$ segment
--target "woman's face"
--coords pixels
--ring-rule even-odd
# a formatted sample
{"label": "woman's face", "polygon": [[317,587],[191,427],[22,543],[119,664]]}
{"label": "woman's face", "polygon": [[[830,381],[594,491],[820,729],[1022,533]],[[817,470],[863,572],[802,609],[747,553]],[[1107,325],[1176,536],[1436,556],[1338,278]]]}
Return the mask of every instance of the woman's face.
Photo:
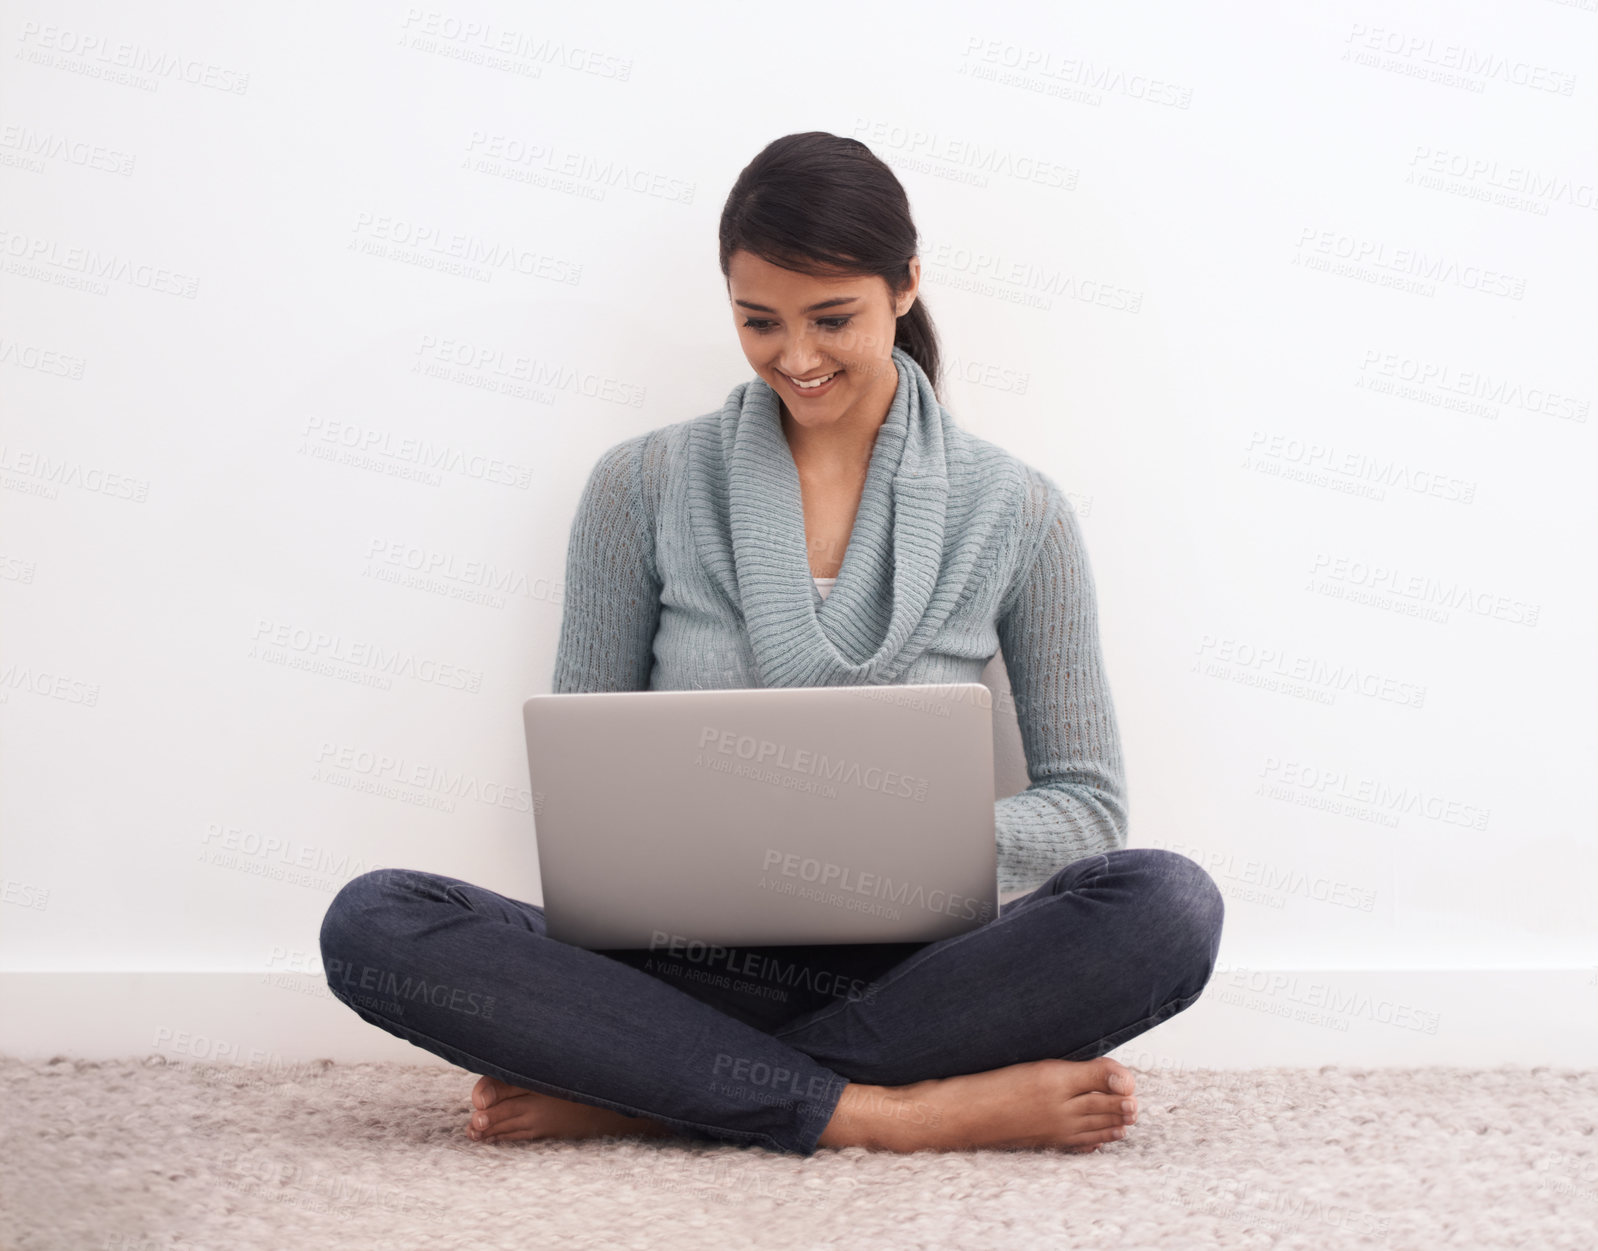
{"label": "woman's face", "polygon": [[[910,259],[911,286],[895,301],[881,276],[816,277],[779,267],[743,249],[729,258],[728,289],[741,346],[752,368],[778,393],[785,411],[795,423],[810,428],[850,422],[853,417],[872,424],[882,419],[897,388],[897,372],[892,359],[896,319],[908,311],[917,295],[920,269],[918,257]],[[819,387],[805,388],[799,383],[824,379]]]}

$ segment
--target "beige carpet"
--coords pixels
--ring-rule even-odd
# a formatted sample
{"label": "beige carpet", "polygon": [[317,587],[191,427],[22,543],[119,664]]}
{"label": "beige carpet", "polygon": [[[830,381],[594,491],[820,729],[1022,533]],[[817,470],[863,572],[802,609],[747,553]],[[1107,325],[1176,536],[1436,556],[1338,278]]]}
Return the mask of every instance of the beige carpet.
{"label": "beige carpet", "polygon": [[434,1066],[316,1064],[268,1069],[176,1064],[157,1057],[110,1062],[0,1060],[0,1248],[96,1251],[459,1248],[1082,1248],[1572,1248],[1598,1248],[1598,1070],[1323,1069],[1184,1073],[1139,1069],[1140,1120],[1125,1140],[1084,1156],[1033,1151],[893,1156],[854,1149],[802,1158],[753,1149],[669,1141],[477,1145],[463,1137],[471,1075]]}

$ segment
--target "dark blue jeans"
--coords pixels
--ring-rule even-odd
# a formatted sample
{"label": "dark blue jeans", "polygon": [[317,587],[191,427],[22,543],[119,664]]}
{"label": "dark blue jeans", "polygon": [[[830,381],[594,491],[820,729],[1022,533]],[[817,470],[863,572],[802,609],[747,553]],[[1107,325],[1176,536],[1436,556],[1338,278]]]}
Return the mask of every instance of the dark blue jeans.
{"label": "dark blue jeans", "polygon": [[1180,853],[1158,848],[1124,848],[1072,862],[975,931],[930,943],[747,947],[732,949],[664,941],[657,950],[587,950],[547,938],[542,909],[446,875],[384,868],[353,878],[335,896],[320,930],[321,954],[331,992],[367,1021],[472,1072],[554,1096],[664,1122],[684,1137],[812,1154],[848,1082],[895,1086],[1048,1058],[1096,1058],[1192,1005],[1213,973],[1225,911],[1221,892],[1204,868]]}

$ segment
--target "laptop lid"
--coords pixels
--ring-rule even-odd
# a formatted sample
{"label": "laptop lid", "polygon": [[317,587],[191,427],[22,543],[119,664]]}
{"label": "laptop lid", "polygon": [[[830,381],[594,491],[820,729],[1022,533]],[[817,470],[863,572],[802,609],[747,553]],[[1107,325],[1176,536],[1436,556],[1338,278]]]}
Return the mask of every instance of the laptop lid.
{"label": "laptop lid", "polygon": [[926,942],[972,930],[998,914],[991,694],[981,682],[945,684],[624,692],[538,695],[524,701],[524,716],[546,924],[551,937],[589,949],[652,948],[695,941],[720,945]]}

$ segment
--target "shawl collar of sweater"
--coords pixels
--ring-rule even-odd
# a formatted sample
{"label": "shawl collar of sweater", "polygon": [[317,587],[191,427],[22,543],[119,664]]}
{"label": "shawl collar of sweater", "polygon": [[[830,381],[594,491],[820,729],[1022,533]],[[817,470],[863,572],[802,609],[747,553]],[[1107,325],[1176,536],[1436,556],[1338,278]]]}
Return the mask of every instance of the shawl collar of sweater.
{"label": "shawl collar of sweater", "polygon": [[695,514],[694,529],[701,548],[731,554],[731,576],[718,579],[740,610],[762,682],[766,687],[888,684],[928,646],[954,606],[972,572],[967,561],[944,561],[950,478],[946,449],[959,432],[918,362],[896,345],[897,389],[870,456],[862,496],[836,584],[823,600],[810,577],[798,470],[783,432],[779,395],[758,376],[733,388],[715,420],[699,423],[695,461],[721,480]]}

